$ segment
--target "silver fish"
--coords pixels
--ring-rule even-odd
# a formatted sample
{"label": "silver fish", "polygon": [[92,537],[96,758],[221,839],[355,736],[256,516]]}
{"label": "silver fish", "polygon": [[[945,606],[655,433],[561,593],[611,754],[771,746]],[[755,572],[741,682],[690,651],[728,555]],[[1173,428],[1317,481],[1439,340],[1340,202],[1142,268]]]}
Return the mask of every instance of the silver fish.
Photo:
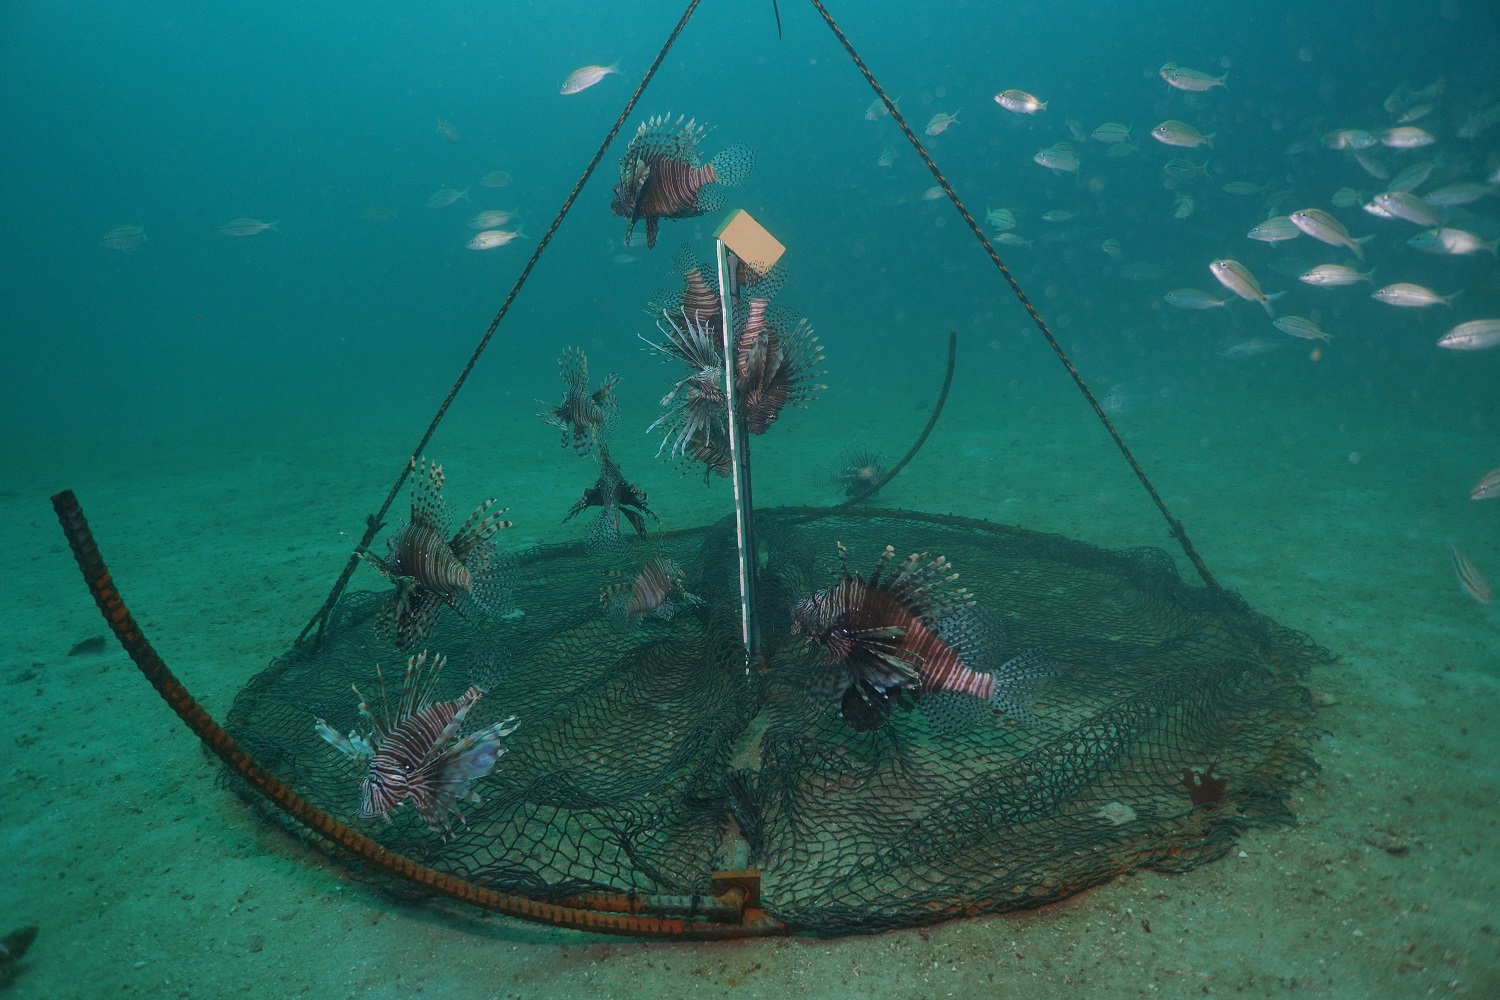
{"label": "silver fish", "polygon": [[[876,121],[890,113],[883,99],[877,98],[868,105],[864,116],[867,121]],[[902,98],[899,96],[890,103],[899,107],[899,100]]]}
{"label": "silver fish", "polygon": [[1267,219],[1250,230],[1247,234],[1247,238],[1269,243],[1281,242],[1293,239],[1302,235],[1302,231],[1288,216],[1278,216]]}
{"label": "silver fish", "polygon": [[1008,246],[1028,247],[1033,245],[1035,241],[1026,239],[1013,232],[1003,232],[994,237],[994,242]]}
{"label": "silver fish", "polygon": [[1456,133],[1458,137],[1471,140],[1477,139],[1480,135],[1500,122],[1500,102],[1481,111],[1472,114],[1459,129]]}
{"label": "silver fish", "polygon": [[1167,293],[1162,297],[1166,303],[1175,307],[1184,309],[1203,310],[1225,306],[1231,300],[1215,298],[1207,292],[1191,288],[1180,288]]}
{"label": "silver fish", "polygon": [[1470,492],[1469,496],[1471,500],[1480,500],[1500,497],[1500,468],[1496,468],[1485,474]]}
{"label": "silver fish", "polygon": [[1215,134],[1204,135],[1191,125],[1175,120],[1166,120],[1151,130],[1152,137],[1165,144],[1178,147],[1193,148],[1204,144],[1213,149],[1213,141]]}
{"label": "silver fish", "polygon": [[146,242],[147,238],[143,227],[138,225],[122,225],[114,228],[105,234],[99,244],[106,248],[127,252],[136,250]]}
{"label": "silver fish", "polygon": [[1269,315],[1272,314],[1271,297],[1264,293],[1251,272],[1240,262],[1230,259],[1225,259],[1212,262],[1209,266],[1211,273],[1225,287],[1236,295],[1245,300],[1259,302]]}
{"label": "silver fish", "polygon": [[1455,547],[1450,546],[1453,565],[1462,590],[1466,595],[1479,604],[1489,604],[1492,598],[1492,589],[1483,575],[1464,554]]}
{"label": "silver fish", "polygon": [[1033,156],[1033,161],[1056,172],[1065,172],[1078,173],[1080,164],[1068,143],[1058,143],[1053,146],[1040,151]]}
{"label": "silver fish", "polygon": [[1185,192],[1180,192],[1174,203],[1173,218],[1181,220],[1190,217],[1195,210],[1196,204],[1192,196]]}
{"label": "silver fish", "polygon": [[989,225],[999,231],[1003,231],[1015,228],[1016,222],[1014,214],[1009,208],[991,209],[987,208],[986,219]]}
{"label": "silver fish", "polygon": [[1406,241],[1408,245],[1423,252],[1438,254],[1464,255],[1481,251],[1489,251],[1495,257],[1500,241],[1487,242],[1474,234],[1466,231],[1449,227],[1428,230]]}
{"label": "silver fish", "polygon": [[1427,181],[1436,166],[1436,161],[1427,160],[1419,162],[1400,171],[1387,187],[1387,191],[1411,191],[1420,186]]}
{"label": "silver fish", "polygon": [[1440,304],[1451,308],[1452,302],[1462,291],[1446,296],[1441,296],[1424,286],[1411,283],[1394,283],[1376,290],[1371,297],[1390,305],[1405,307],[1423,307]]}
{"label": "silver fish", "polygon": [[279,220],[268,223],[253,218],[239,218],[230,221],[222,226],[218,232],[228,236],[240,237],[256,235],[268,230],[279,232]]}
{"label": "silver fish", "polygon": [[437,119],[437,122],[435,131],[442,135],[450,143],[456,143],[460,141],[460,134],[452,124],[442,119]]}
{"label": "silver fish", "polygon": [[1163,80],[1176,89],[1193,92],[1203,92],[1216,87],[1227,87],[1227,73],[1216,78],[1203,72],[1178,66],[1175,62],[1168,62],[1160,69],[1159,74]]}
{"label": "silver fish", "polygon": [[1091,133],[1093,139],[1106,144],[1116,144],[1130,141],[1132,130],[1131,126],[1119,123],[1109,122],[1101,125]]}
{"label": "silver fish", "polygon": [[1497,193],[1491,186],[1474,182],[1454,182],[1431,191],[1422,197],[1423,201],[1435,207],[1450,207],[1467,204]]}
{"label": "silver fish", "polygon": [[1322,138],[1325,146],[1331,149],[1339,150],[1350,149],[1356,150],[1365,149],[1375,145],[1378,141],[1373,134],[1366,130],[1360,129],[1339,129],[1324,134]]}
{"label": "silver fish", "polygon": [[1331,200],[1334,207],[1341,208],[1348,208],[1353,207],[1359,203],[1361,197],[1360,192],[1352,188],[1344,187],[1335,192]]}
{"label": "silver fish", "polygon": [[515,239],[520,238],[524,235],[521,231],[508,231],[495,229],[479,232],[467,243],[467,248],[475,250],[487,250],[503,246]]}
{"label": "silver fish", "polygon": [[1291,213],[1289,217],[1294,224],[1305,233],[1314,238],[1331,245],[1347,247],[1353,251],[1359,259],[1364,260],[1364,252],[1362,246],[1352,238],[1343,225],[1325,211],[1315,208],[1308,208]]}
{"label": "silver fish", "polygon": [[1460,324],[1451,329],[1446,335],[1437,342],[1437,346],[1455,350],[1481,350],[1500,346],[1500,319],[1480,319]]}
{"label": "silver fish", "polygon": [[459,200],[469,200],[469,187],[461,191],[450,188],[443,188],[433,193],[426,202],[427,207],[437,209],[447,207]]}
{"label": "silver fish", "polygon": [[1218,352],[1219,356],[1231,359],[1238,359],[1257,356],[1279,348],[1285,341],[1268,339],[1259,337],[1253,337],[1248,340],[1237,342],[1228,346],[1225,350]]}
{"label": "silver fish", "polygon": [[1009,89],[995,95],[994,99],[996,103],[1007,110],[1020,114],[1032,114],[1046,109],[1048,104],[1029,93],[1016,89]]}
{"label": "silver fish", "polygon": [[1401,219],[1425,227],[1437,227],[1441,224],[1438,215],[1428,203],[1406,191],[1389,191],[1375,195],[1372,201],[1390,217]]}
{"label": "silver fish", "polygon": [[1419,126],[1396,126],[1378,133],[1377,137],[1380,143],[1390,148],[1405,149],[1418,148],[1433,144],[1437,139]]}
{"label": "silver fish", "polygon": [[936,136],[944,132],[953,124],[959,124],[958,118],[959,110],[951,114],[939,112],[931,117],[925,128],[925,134],[929,136]]}
{"label": "silver fish", "polygon": [[1315,286],[1332,287],[1352,285],[1361,281],[1372,282],[1373,270],[1365,274],[1343,264],[1324,264],[1313,267],[1299,276],[1299,280]]}
{"label": "silver fish", "polygon": [[1304,339],[1329,341],[1331,336],[1319,328],[1316,323],[1304,317],[1293,315],[1288,315],[1273,320],[1273,325],[1284,333]]}
{"label": "silver fish", "polygon": [[606,66],[596,65],[584,66],[572,72],[562,84],[559,92],[563,95],[576,94],[597,84],[609,75],[619,73],[618,62]]}
{"label": "silver fish", "polygon": [[470,219],[468,224],[471,229],[478,230],[494,229],[502,226],[509,222],[515,216],[515,212],[504,210],[487,210],[478,213]]}

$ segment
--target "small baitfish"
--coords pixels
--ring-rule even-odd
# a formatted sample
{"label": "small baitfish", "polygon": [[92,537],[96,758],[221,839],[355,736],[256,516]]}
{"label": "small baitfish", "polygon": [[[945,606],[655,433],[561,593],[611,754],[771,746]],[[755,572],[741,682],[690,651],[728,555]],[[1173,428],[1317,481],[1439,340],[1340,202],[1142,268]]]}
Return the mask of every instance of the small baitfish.
{"label": "small baitfish", "polygon": [[138,225],[120,225],[107,232],[101,240],[100,245],[106,248],[127,252],[135,250],[142,246],[147,240],[143,227]]}
{"label": "small baitfish", "polygon": [[1020,114],[1032,114],[1046,109],[1048,104],[1030,93],[1016,89],[1009,89],[995,95],[994,99],[997,104],[1009,111]]}
{"label": "small baitfish", "polygon": [[1080,165],[1068,142],[1059,142],[1035,154],[1033,158],[1034,162],[1059,173],[1070,172],[1076,174],[1079,170]]}
{"label": "small baitfish", "polygon": [[1132,127],[1121,123],[1109,122],[1101,125],[1091,133],[1092,138],[1106,144],[1115,144],[1129,142],[1131,138]]}
{"label": "small baitfish", "polygon": [[1407,245],[1423,252],[1436,254],[1465,255],[1483,251],[1496,255],[1500,240],[1487,242],[1474,234],[1467,231],[1449,227],[1428,230],[1406,241]]}
{"label": "small baitfish", "polygon": [[1441,296],[1425,286],[1402,282],[1387,285],[1375,291],[1371,297],[1390,305],[1406,307],[1424,307],[1434,305],[1452,306],[1452,301],[1460,295],[1462,291],[1446,296]]}
{"label": "small baitfish", "polygon": [[426,201],[427,207],[437,209],[448,207],[460,200],[468,201],[470,188],[466,188],[460,191],[452,188],[442,188],[432,194]]}
{"label": "small baitfish", "polygon": [[221,234],[234,237],[243,237],[257,235],[268,230],[279,232],[279,220],[268,223],[252,218],[237,218],[223,225],[219,230]]}
{"label": "small baitfish", "polygon": [[1206,292],[1191,288],[1180,288],[1167,293],[1162,297],[1166,303],[1175,307],[1184,309],[1203,310],[1225,306],[1231,300],[1216,298]]}
{"label": "small baitfish", "polygon": [[938,136],[954,124],[959,124],[958,117],[959,112],[950,113],[938,112],[931,117],[925,128],[925,134],[929,136]]}
{"label": "small baitfish", "polygon": [[1388,216],[1404,220],[1425,227],[1439,227],[1441,220],[1431,205],[1407,191],[1387,191],[1374,196],[1372,202]]}
{"label": "small baitfish", "polygon": [[559,93],[563,95],[572,95],[587,89],[597,84],[609,75],[619,73],[618,62],[606,66],[600,65],[589,65],[581,67],[570,74],[561,86]]}
{"label": "small baitfish", "polygon": [[1178,147],[1193,148],[1205,144],[1212,150],[1215,134],[1204,135],[1192,126],[1177,120],[1166,120],[1151,130],[1152,137],[1165,144]]}
{"label": "small baitfish", "polygon": [[1289,218],[1301,231],[1324,243],[1337,246],[1343,246],[1353,251],[1360,260],[1364,259],[1363,247],[1354,239],[1340,222],[1325,211],[1317,208],[1308,208],[1291,213]]}
{"label": "small baitfish", "polygon": [[473,250],[486,250],[501,247],[518,238],[524,238],[524,234],[520,230],[510,231],[499,229],[480,231],[466,244],[467,248]]}
{"label": "small baitfish", "polygon": [[1211,273],[1225,287],[1236,295],[1245,300],[1259,302],[1269,315],[1273,314],[1270,303],[1272,297],[1263,292],[1253,274],[1240,262],[1230,259],[1224,259],[1212,262],[1209,266]]}
{"label": "small baitfish", "polygon": [[1493,596],[1491,586],[1483,575],[1467,556],[1455,547],[1450,545],[1453,565],[1463,593],[1479,604],[1489,604]]}
{"label": "small baitfish", "polygon": [[1493,348],[1500,345],[1500,319],[1479,319],[1457,325],[1438,341],[1437,345],[1444,348],[1456,350],[1480,350]]}
{"label": "small baitfish", "polygon": [[1159,74],[1164,81],[1176,89],[1192,92],[1204,92],[1217,87],[1227,88],[1227,72],[1221,76],[1215,77],[1200,71],[1179,66],[1174,62],[1168,62],[1161,67]]}
{"label": "small baitfish", "polygon": [[1248,238],[1263,242],[1272,243],[1282,242],[1297,238],[1303,233],[1288,216],[1277,216],[1265,220],[1254,227],[1246,234]]}
{"label": "small baitfish", "polygon": [[1296,315],[1288,315],[1274,319],[1273,324],[1278,330],[1291,336],[1298,337],[1303,339],[1329,341],[1332,337],[1317,326],[1312,320]]}
{"label": "small baitfish", "polygon": [[1369,272],[1362,272],[1342,264],[1324,264],[1315,266],[1300,275],[1299,280],[1311,285],[1326,287],[1337,287],[1355,284],[1361,281],[1373,282],[1373,269]]}
{"label": "small baitfish", "polygon": [[1500,467],[1491,470],[1482,477],[1469,494],[1470,500],[1480,500],[1500,497]]}

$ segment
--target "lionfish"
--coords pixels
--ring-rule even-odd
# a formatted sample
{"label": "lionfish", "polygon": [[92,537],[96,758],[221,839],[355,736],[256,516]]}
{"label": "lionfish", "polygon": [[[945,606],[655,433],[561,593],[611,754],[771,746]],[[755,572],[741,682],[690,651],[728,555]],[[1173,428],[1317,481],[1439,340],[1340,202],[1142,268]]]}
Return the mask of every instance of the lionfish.
{"label": "lionfish", "polygon": [[617,546],[621,541],[619,520],[622,515],[641,537],[646,537],[645,516],[656,517],[647,505],[648,495],[636,485],[626,481],[617,464],[610,458],[606,449],[601,446],[600,460],[601,470],[595,484],[586,490],[563,519],[564,523],[593,506],[602,507],[601,513],[588,530],[585,543],[589,551],[596,553]]}
{"label": "lionfish", "polygon": [[539,415],[547,422],[562,429],[562,445],[567,446],[571,437],[573,451],[581,456],[589,455],[596,435],[600,438],[619,413],[614,389],[620,377],[613,372],[593,391],[588,390],[588,364],[586,356],[580,349],[568,347],[559,360],[560,374],[566,387],[562,402]]}
{"label": "lionfish", "polygon": [[883,463],[881,454],[864,446],[853,446],[841,455],[838,468],[829,478],[848,498],[862,494],[886,475],[887,470]]}
{"label": "lionfish", "polygon": [[843,720],[856,731],[878,730],[896,708],[923,695],[950,692],[973,696],[1012,716],[1027,716],[1019,695],[1025,681],[1050,674],[1047,657],[1039,650],[1028,650],[992,672],[978,672],[970,666],[982,657],[986,638],[969,611],[975,603],[969,590],[947,587],[958,577],[945,557],[914,553],[888,573],[895,550],[887,545],[867,580],[848,571],[846,547],[839,543],[840,580],[835,586],[814,593],[794,606],[792,632],[823,649],[822,672],[814,684],[814,696],[838,701]]}
{"label": "lionfish", "polygon": [[399,699],[392,713],[379,665],[375,669],[382,709],[378,715],[358,687],[359,711],[371,728],[368,736],[354,729],[346,737],[320,718],[315,720],[315,731],[356,766],[365,769],[361,784],[360,818],[391,821],[389,815],[408,799],[431,831],[446,839],[454,818],[464,821],[457,803],[481,801],[470,785],[490,774],[505,749],[498,744],[516,729],[514,715],[454,742],[466,718],[486,691],[474,683],[455,701],[436,701],[434,696],[446,659],[437,654],[424,678],[425,651],[409,659]]}
{"label": "lionfish", "polygon": [[466,618],[496,612],[507,597],[504,564],[490,538],[499,530],[512,525],[502,518],[507,509],[490,512],[496,499],[483,500],[450,538],[451,514],[441,495],[445,480],[442,465],[412,458],[411,516],[387,542],[389,553],[384,559],[364,549],[358,554],[395,583],[396,590],[376,620],[382,630],[392,630],[397,648],[408,648],[423,641],[445,605]]}
{"label": "lionfish", "polygon": [[702,603],[702,599],[686,591],[683,586],[685,572],[673,559],[658,554],[647,561],[630,581],[601,588],[600,602],[603,607],[623,611],[624,615],[632,619],[639,619],[649,614],[669,622],[676,614],[674,595],[685,605],[692,606]]}
{"label": "lionfish", "polygon": [[718,210],[723,204],[722,186],[736,186],[746,181],[755,161],[752,149],[742,144],[731,145],[704,164],[698,146],[710,129],[680,115],[674,122],[670,114],[649,118],[639,126],[620,161],[620,179],[613,191],[611,213],[629,220],[625,237],[627,243],[636,223],[645,219],[648,249],[655,246],[660,218],[685,219]]}
{"label": "lionfish", "polygon": [[[690,251],[677,257],[686,285],[676,308],[660,305],[657,325],[667,341],[649,345],[660,354],[686,363],[689,373],[661,400],[666,412],[647,429],[667,431],[658,453],[690,458],[705,465],[708,472],[727,477],[731,471],[725,398],[724,341],[717,293],[708,284]],[[765,274],[754,274],[745,286],[746,307],[734,336],[734,385],[740,410],[750,434],[764,434],[786,405],[802,404],[824,387],[813,383],[823,359],[822,349],[806,320],[799,320],[788,310],[772,307],[769,301],[784,281],[783,271],[774,268]]]}

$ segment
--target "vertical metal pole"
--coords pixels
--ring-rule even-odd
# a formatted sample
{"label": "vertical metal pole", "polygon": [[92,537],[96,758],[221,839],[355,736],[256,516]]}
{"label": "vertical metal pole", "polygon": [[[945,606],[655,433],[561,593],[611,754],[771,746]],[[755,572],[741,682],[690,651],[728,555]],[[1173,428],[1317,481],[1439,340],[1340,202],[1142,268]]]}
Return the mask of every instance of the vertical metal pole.
{"label": "vertical metal pole", "polygon": [[737,282],[738,260],[721,240],[716,240],[718,277],[724,336],[725,397],[728,410],[729,439],[737,532],[738,565],[741,601],[742,637],[746,652],[746,674],[759,658],[758,630],[754,618],[754,581],[756,554],[753,533],[749,446],[747,431],[735,392],[736,355],[737,351],[733,321],[738,293]]}

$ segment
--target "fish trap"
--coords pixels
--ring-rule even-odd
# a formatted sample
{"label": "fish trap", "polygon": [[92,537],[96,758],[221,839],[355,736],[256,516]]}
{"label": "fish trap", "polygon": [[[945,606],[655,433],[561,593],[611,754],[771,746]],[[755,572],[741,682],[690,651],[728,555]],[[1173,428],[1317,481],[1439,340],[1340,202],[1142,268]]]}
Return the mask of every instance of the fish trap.
{"label": "fish trap", "polygon": [[[564,400],[541,414],[575,453],[598,465],[598,479],[565,516],[591,518],[586,541],[504,555],[502,511],[485,499],[454,533],[441,467],[412,459],[412,519],[390,536],[387,556],[370,549],[406,476],[399,478],[309,631],[238,694],[222,727],[206,714],[153,651],[118,594],[71,492],[52,499],[87,584],[118,639],[170,706],[229,768],[232,784],[274,818],[396,893],[443,896],[521,918],[585,930],[692,938],[871,932],[1051,904],[1131,870],[1185,871],[1225,855],[1245,829],[1290,821],[1289,792],[1317,767],[1308,750],[1311,701],[1302,679],[1331,654],[1220,588],[1041,318],[891,101],[818,2],[814,3],[942,186],[1131,464],[1204,584],[1189,584],[1161,549],[1112,550],[980,520],[860,506],[911,461],[942,410],[947,382],[925,431],[904,458],[836,507],[758,509],[752,504],[749,441],[773,427],[783,407],[816,397],[824,354],[807,321],[770,301],[782,285],[781,244],[741,212],[720,227],[713,266],[687,249],[676,258],[685,286],[653,303],[661,355],[687,372],[663,401],[663,452],[732,483],[733,514],[707,526],[661,533],[657,510],[607,453],[617,377],[591,380],[581,352],[563,355]],[[610,210],[656,237],[661,221],[702,216],[747,175],[751,156],[738,145],[708,160],[695,149],[704,127],[667,117],[649,119],[626,150]],[[475,352],[476,361],[584,183],[579,181]],[[633,577],[601,587],[601,561],[629,554]],[[361,560],[389,584],[379,591],[348,589]],[[419,456],[472,368],[471,359],[415,452]],[[633,97],[588,169],[593,169],[633,108]]]}

